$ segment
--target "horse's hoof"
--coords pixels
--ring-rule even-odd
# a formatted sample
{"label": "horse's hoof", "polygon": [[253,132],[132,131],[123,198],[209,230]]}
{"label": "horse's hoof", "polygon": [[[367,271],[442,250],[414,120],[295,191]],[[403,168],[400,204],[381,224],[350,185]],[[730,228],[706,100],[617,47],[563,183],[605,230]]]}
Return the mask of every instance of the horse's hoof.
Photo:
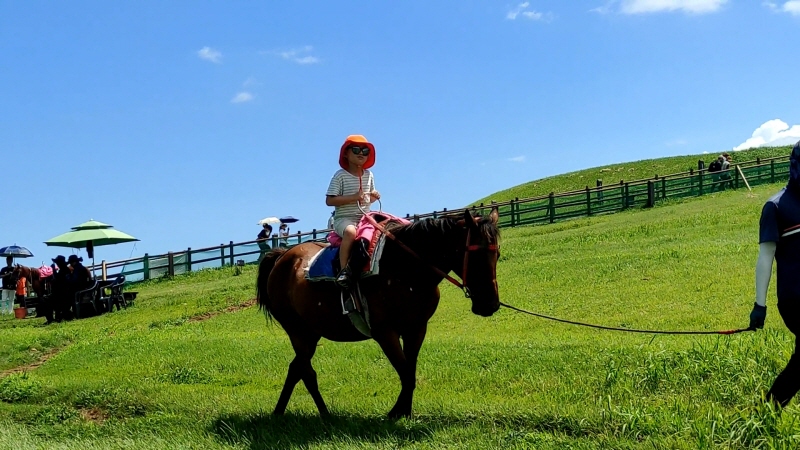
{"label": "horse's hoof", "polygon": [[406,412],[393,409],[388,413],[388,418],[392,420],[397,420],[403,418],[410,418],[411,416],[411,412],[409,411]]}

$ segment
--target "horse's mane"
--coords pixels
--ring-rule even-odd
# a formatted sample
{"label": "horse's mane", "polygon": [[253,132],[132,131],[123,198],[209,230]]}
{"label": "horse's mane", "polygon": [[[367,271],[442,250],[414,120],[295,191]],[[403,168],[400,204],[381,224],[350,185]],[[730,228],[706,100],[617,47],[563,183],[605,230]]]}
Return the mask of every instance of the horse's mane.
{"label": "horse's mane", "polygon": [[[387,228],[404,243],[410,246],[417,244],[426,245],[430,243],[432,239],[440,239],[449,235],[453,229],[459,228],[464,224],[459,222],[463,220],[463,216],[448,216],[436,219],[430,218],[421,220],[407,225],[397,224],[393,224]],[[479,231],[484,238],[490,242],[498,242],[500,234],[498,227],[488,218],[478,217],[477,223]]]}

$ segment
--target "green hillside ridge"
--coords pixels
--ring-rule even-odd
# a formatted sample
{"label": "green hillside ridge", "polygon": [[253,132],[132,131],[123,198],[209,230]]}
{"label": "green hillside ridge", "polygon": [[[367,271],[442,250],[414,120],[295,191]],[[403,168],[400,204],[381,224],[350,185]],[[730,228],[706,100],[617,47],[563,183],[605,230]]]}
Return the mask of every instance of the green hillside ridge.
{"label": "green hillside ridge", "polygon": [[[760,404],[759,398],[791,355],[795,342],[776,312],[773,281],[765,330],[732,336],[650,336],[595,330],[544,321],[502,309],[490,319],[474,316],[460,291],[443,282],[441,306],[432,320],[420,357],[413,419],[394,422],[383,419],[399,393],[398,377],[374,341],[346,345],[322,340],[314,358],[321,392],[335,416],[323,422],[302,383],[297,386],[286,417],[270,416],[293,353],[283,330],[267,323],[255,307],[213,315],[253,298],[256,268],[249,265],[239,277],[229,268],[209,270],[134,285],[139,294],[135,307],[97,317],[48,326],[37,320],[0,319],[0,371],[31,362],[55,348],[61,351],[41,366],[24,374],[0,375],[0,448],[124,449],[473,449],[597,449],[798,448],[800,444],[800,408],[795,401],[781,415]],[[687,329],[712,330],[746,326],[753,299],[753,268],[756,260],[759,211],[765,200],[783,184],[756,187],[753,192],[727,191],[698,198],[665,202],[651,209],[578,219],[552,225],[502,229],[502,255],[497,274],[502,301],[546,314],[605,325],[672,330]]]}
{"label": "green hillside ridge", "polygon": [[[698,160],[704,160],[707,166],[721,153],[715,153],[668,157],[616,164],[586,169],[536,180],[519,185],[494,193],[475,202],[475,206],[481,203],[488,204],[492,201],[502,202],[518,198],[524,198],[545,196],[552,192],[559,193],[584,189],[587,185],[594,188],[598,179],[602,180],[605,185],[616,184],[621,180],[630,181],[652,178],[656,175],[663,176],[677,173],[686,172],[690,169],[697,169]],[[791,146],[783,147],[766,147],[734,152],[729,151],[733,159],[733,163],[784,156],[788,156],[791,152]]]}

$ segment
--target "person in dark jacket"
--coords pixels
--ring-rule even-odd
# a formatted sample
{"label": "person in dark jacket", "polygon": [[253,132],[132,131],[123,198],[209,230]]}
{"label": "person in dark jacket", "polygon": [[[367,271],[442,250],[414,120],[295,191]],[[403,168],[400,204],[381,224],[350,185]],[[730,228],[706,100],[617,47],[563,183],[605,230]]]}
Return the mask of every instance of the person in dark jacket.
{"label": "person in dark jacket", "polygon": [[777,309],[786,326],[795,336],[795,349],[785,369],[779,374],[766,396],[768,400],[782,407],[787,405],[800,389],[800,342],[797,337],[800,333],[800,279],[797,275],[800,271],[800,141],[794,146],[790,159],[790,178],[787,186],[770,198],[763,207],[760,220],[759,242],[760,246],[755,275],[756,280],[756,298],[750,317],[750,329],[763,328],[767,310],[766,299],[769,283],[771,278],[773,261],[777,262]]}
{"label": "person in dark jacket", "polygon": [[68,280],[74,293],[75,292],[89,288],[93,281],[93,277],[90,271],[82,264],[83,258],[79,257],[76,255],[70,255],[67,260],[68,263],[72,269],[71,273]]}
{"label": "person in dark jacket", "polygon": [[54,272],[53,274],[51,299],[52,307],[55,316],[54,320],[58,322],[72,318],[72,304],[74,300],[74,294],[70,287],[71,268],[68,266],[66,258],[62,255],[58,255],[56,258],[52,259],[53,263],[52,267]]}

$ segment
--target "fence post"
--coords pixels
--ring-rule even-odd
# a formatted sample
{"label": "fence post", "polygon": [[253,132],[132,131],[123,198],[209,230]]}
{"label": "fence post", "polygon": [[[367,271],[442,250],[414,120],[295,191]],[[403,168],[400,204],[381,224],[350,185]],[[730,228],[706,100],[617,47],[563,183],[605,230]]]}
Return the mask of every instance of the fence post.
{"label": "fence post", "polygon": [[312,229],[312,239],[315,240],[317,239],[317,231],[316,229]]}
{"label": "fence post", "polygon": [[775,183],[775,163],[774,159],[770,161],[770,177],[771,183]]}
{"label": "fence post", "polygon": [[225,265],[225,246],[224,244],[220,244],[220,253],[221,267],[224,267]]}
{"label": "fence post", "polygon": [[192,268],[191,247],[188,247],[186,253],[186,270],[187,272],[191,272]]}
{"label": "fence post", "polygon": [[700,171],[698,173],[698,185],[699,195],[702,196],[703,194],[703,173],[704,172]]}
{"label": "fence post", "polygon": [[698,170],[701,171],[705,168],[704,161],[705,160],[698,160]]}
{"label": "fence post", "polygon": [[603,183],[601,179],[597,179],[596,181],[597,193],[597,198],[598,202],[602,205],[603,201],[603,193],[602,186],[603,188]]}
{"label": "fence post", "polygon": [[587,185],[585,189],[586,197],[586,212],[587,216],[591,216],[591,194],[589,186]]}
{"label": "fence post", "polygon": [[661,197],[662,199],[666,199],[666,178],[661,178]]}
{"label": "fence post", "polygon": [[739,185],[739,171],[735,169],[731,169],[734,173],[734,188],[737,189],[738,189]]}
{"label": "fence post", "polygon": [[555,219],[555,207],[554,192],[549,193],[549,223],[553,223]]}
{"label": "fence post", "polygon": [[510,200],[510,224],[511,228],[516,226],[515,217],[515,205],[517,200],[518,202],[518,198]]}
{"label": "fence post", "polygon": [[146,252],[143,257],[143,279],[145,280],[149,280],[150,276],[149,271],[149,256]]}
{"label": "fence post", "polygon": [[625,183],[624,186],[624,202],[626,210],[629,206],[630,206],[632,202],[630,201],[629,194],[629,183]]}
{"label": "fence post", "polygon": [[101,276],[103,281],[106,281],[107,279],[107,267],[106,262],[107,261],[103,260],[101,262]]}
{"label": "fence post", "polygon": [[627,208],[627,200],[626,196],[624,180],[620,180],[620,195],[621,205],[620,205],[623,210]]}
{"label": "fence post", "polygon": [[437,219],[437,212],[435,211],[433,211],[432,216],[433,219]]}
{"label": "fence post", "polygon": [[653,207],[655,204],[655,185],[653,181],[652,180],[648,180],[647,185],[647,207]]}
{"label": "fence post", "polygon": [[174,275],[174,256],[172,252],[168,252],[167,256],[168,264],[167,273],[169,277],[173,277]]}
{"label": "fence post", "polygon": [[233,241],[229,241],[229,261],[231,266],[233,267],[234,265],[234,245]]}

